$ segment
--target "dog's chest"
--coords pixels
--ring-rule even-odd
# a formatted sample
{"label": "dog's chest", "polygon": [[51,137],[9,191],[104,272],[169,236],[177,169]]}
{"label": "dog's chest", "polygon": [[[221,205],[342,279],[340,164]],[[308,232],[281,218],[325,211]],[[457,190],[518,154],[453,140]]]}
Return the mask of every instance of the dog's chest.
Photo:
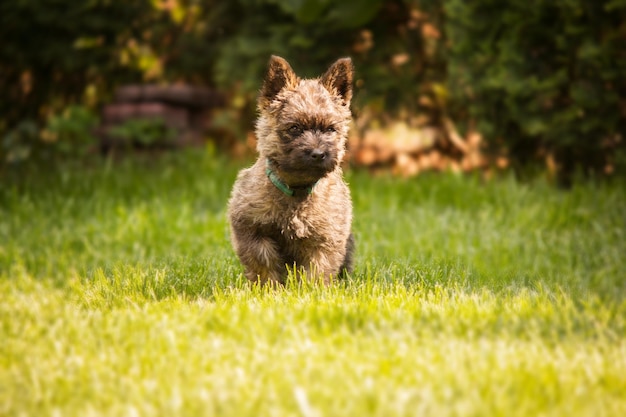
{"label": "dog's chest", "polygon": [[278,242],[282,242],[287,245],[296,244],[303,239],[313,243],[319,240],[321,236],[324,236],[323,225],[317,224],[310,221],[310,219],[297,212],[290,212],[288,217],[284,215],[279,217],[270,218],[258,225],[258,232],[265,236],[271,237]]}
{"label": "dog's chest", "polygon": [[267,216],[264,221],[266,230],[273,235],[279,235],[283,239],[290,241],[302,239],[312,239],[325,234],[325,224],[324,218],[316,215],[317,208],[309,202],[303,202],[284,205],[277,203],[266,214]]}
{"label": "dog's chest", "polygon": [[281,234],[288,239],[300,239],[309,238],[316,233],[311,223],[310,223],[308,218],[301,213],[294,211],[291,215],[286,218],[281,225]]}

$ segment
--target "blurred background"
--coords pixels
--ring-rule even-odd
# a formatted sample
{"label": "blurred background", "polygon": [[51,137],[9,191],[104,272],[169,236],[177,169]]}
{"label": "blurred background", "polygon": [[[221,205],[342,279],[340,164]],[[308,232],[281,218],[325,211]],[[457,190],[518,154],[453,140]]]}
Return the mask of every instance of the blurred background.
{"label": "blurred background", "polygon": [[520,176],[543,174],[565,186],[578,176],[609,178],[626,172],[626,0],[599,1],[489,0],[359,0],[343,1],[321,0],[130,0],[19,0],[0,4],[0,176],[25,166],[52,167],[64,160],[83,160],[104,154],[173,149],[190,146],[210,146],[229,157],[244,158],[254,154],[253,121],[256,115],[255,99],[270,54],[284,56],[300,76],[317,77],[338,57],[351,56],[356,67],[353,129],[349,142],[349,165],[411,177],[425,171],[494,172],[513,169]]}

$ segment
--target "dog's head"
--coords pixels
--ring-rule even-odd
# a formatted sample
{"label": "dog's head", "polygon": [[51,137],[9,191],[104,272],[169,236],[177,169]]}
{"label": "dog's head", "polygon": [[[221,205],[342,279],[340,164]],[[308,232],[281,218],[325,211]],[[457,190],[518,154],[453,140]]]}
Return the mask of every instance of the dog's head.
{"label": "dog's head", "polygon": [[270,60],[266,76],[258,100],[259,117],[256,128],[258,142],[257,149],[261,157],[267,158],[272,166],[286,183],[292,186],[299,186],[313,183],[337,168],[344,156],[351,115],[349,107],[352,94],[353,67],[350,58],[341,58],[330,66],[324,75],[316,79],[300,79],[294,72],[286,60],[273,55]]}

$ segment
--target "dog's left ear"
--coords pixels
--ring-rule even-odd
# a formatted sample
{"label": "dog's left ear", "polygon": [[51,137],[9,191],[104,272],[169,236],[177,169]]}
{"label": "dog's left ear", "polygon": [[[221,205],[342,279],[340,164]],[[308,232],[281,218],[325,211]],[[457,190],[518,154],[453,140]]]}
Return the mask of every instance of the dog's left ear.
{"label": "dog's left ear", "polygon": [[332,93],[338,94],[344,101],[347,106],[350,102],[352,97],[353,67],[351,59],[349,57],[345,58],[341,58],[331,65],[326,72],[321,78],[321,83]]}
{"label": "dog's left ear", "polygon": [[269,62],[265,78],[258,99],[258,105],[260,109],[266,108],[284,88],[292,88],[296,86],[298,81],[298,78],[289,64],[285,59],[278,56],[272,55]]}

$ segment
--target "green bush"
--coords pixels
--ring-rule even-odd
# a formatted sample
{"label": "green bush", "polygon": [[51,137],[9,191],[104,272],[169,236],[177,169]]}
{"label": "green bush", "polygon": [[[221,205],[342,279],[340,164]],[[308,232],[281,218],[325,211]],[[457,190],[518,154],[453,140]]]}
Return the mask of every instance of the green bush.
{"label": "green bush", "polygon": [[45,129],[41,133],[42,139],[55,145],[58,151],[67,155],[83,154],[94,148],[97,140],[94,131],[97,126],[99,119],[94,112],[83,106],[74,106],[67,107],[61,114],[53,114],[47,121]]}
{"label": "green bush", "polygon": [[167,126],[166,122],[161,118],[145,118],[143,119],[130,119],[120,125],[112,127],[109,132],[109,135],[125,147],[137,146],[144,147],[172,146],[177,135],[176,130]]}
{"label": "green bush", "polygon": [[623,43],[626,38],[626,0],[588,2],[584,0],[572,0],[556,2],[537,0],[515,0],[504,2],[493,0],[472,1],[446,0],[445,5],[447,21],[445,26],[450,45],[447,60],[449,67],[448,81],[453,100],[452,107],[456,117],[468,123],[474,122],[495,147],[504,147],[520,166],[540,157],[555,158],[562,181],[568,181],[577,169],[586,174],[611,169],[625,148],[623,134],[626,130],[626,50]]}
{"label": "green bush", "polygon": [[[5,2],[0,5],[0,15],[6,24],[0,26],[0,38],[11,41],[0,44],[0,61],[11,64],[0,66],[0,88],[7,93],[0,102],[0,136],[13,130],[25,120],[31,120],[40,130],[50,116],[75,103],[87,104],[93,108],[109,99],[116,86],[129,82],[163,82],[184,81],[196,84],[212,85],[230,93],[232,106],[242,111],[238,125],[251,127],[256,93],[269,56],[275,54],[284,55],[303,76],[318,76],[335,58],[348,55],[354,58],[358,73],[355,109],[374,102],[381,111],[391,112],[404,108],[415,108],[416,98],[431,69],[426,56],[418,25],[410,25],[410,5],[402,0],[358,0],[347,2],[324,0],[293,1],[289,0],[181,1],[167,4],[145,0],[126,2],[57,0],[53,3],[25,0],[18,2]],[[395,56],[406,57],[402,63],[393,60]]]}
{"label": "green bush", "polygon": [[[358,109],[367,104],[377,103],[378,107],[392,113],[404,108],[415,109],[422,83],[441,76],[433,70],[436,60],[428,55],[418,25],[410,25],[410,3],[400,0],[385,1],[379,0],[329,1],[310,0],[306,1],[277,0],[262,2],[251,0],[237,0],[229,3],[223,11],[221,24],[228,22],[219,40],[217,60],[214,66],[214,79],[218,85],[234,89],[241,99],[252,106],[270,55],[275,54],[285,57],[299,74],[306,77],[314,77],[322,73],[334,59],[344,56],[351,56],[355,62],[357,87],[354,108]],[[404,54],[406,61],[401,63],[394,62],[393,58]]]}
{"label": "green bush", "polygon": [[[270,53],[285,56],[301,76],[318,76],[336,57],[351,55],[356,65],[354,110],[366,108],[399,117],[418,113],[449,114],[462,127],[479,129],[494,150],[504,151],[519,168],[543,159],[555,161],[565,181],[578,169],[586,174],[623,169],[626,164],[626,76],[626,50],[622,45],[626,35],[626,0],[590,2],[586,0],[545,1],[451,0],[353,0],[249,0],[217,1],[181,0],[177,2],[89,0],[85,2],[26,0],[0,3],[0,90],[0,136],[4,145],[0,161],[26,159],[33,147],[42,146],[40,132],[56,114],[62,114],[69,105],[82,104],[92,109],[109,100],[117,85],[130,82],[186,82],[216,87],[230,94],[233,123],[241,129],[253,126],[255,96]],[[420,107],[425,94],[435,95],[434,105]]]}
{"label": "green bush", "polygon": [[2,157],[0,160],[0,166],[7,164],[18,164],[28,160],[36,147],[39,140],[39,134],[37,124],[32,120],[26,119],[19,122],[14,128],[7,132],[2,137]]}
{"label": "green bush", "polygon": [[116,83],[132,79],[138,72],[129,66],[121,65],[120,51],[135,32],[142,30],[142,14],[149,5],[149,1],[118,2],[92,0],[88,2],[63,1],[45,2],[37,0],[24,0],[17,2],[0,2],[0,38],[4,40],[0,44],[0,85],[3,95],[0,105],[0,131],[9,130],[22,120],[30,118],[42,121],[51,113],[70,103],[84,100],[87,86],[93,85],[98,93],[108,91]]}
{"label": "green bush", "polygon": [[26,119],[19,122],[14,128],[0,136],[1,152],[0,166],[16,166],[31,163],[50,162],[61,157],[70,158],[80,158],[96,148],[97,139],[95,133],[99,118],[92,110],[84,106],[73,105],[66,108],[60,113],[52,113],[41,127],[34,119]]}

